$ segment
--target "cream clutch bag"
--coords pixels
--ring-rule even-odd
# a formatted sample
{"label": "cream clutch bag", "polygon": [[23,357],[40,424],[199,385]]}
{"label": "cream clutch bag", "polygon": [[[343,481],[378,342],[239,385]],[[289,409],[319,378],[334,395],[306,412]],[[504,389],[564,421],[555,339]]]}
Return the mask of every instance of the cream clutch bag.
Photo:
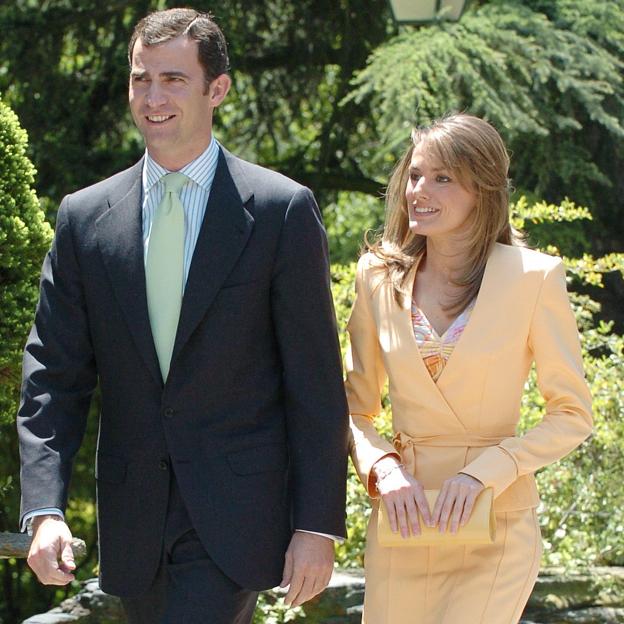
{"label": "cream clutch bag", "polygon": [[[489,544],[494,543],[496,532],[496,521],[493,506],[493,492],[491,488],[486,488],[477,498],[469,521],[454,534],[447,529],[444,533],[440,533],[438,527],[426,527],[419,512],[421,535],[412,535],[404,539],[399,532],[393,533],[391,529],[384,503],[379,503],[377,532],[379,543],[382,547],[398,547],[468,545]],[[440,490],[424,490],[431,511],[433,508]]]}

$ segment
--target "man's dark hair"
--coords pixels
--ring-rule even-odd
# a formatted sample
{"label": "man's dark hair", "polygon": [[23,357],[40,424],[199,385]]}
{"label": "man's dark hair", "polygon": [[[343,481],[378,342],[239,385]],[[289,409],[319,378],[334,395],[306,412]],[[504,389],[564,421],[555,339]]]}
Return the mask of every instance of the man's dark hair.
{"label": "man's dark hair", "polygon": [[132,52],[136,42],[139,38],[144,45],[148,46],[160,44],[184,35],[197,42],[198,46],[198,60],[203,69],[207,85],[215,78],[229,70],[229,61],[226,40],[220,28],[214,21],[210,13],[201,13],[192,9],[184,8],[174,8],[149,14],[138,22],[131,37],[128,48],[128,57],[130,65],[132,64]]}

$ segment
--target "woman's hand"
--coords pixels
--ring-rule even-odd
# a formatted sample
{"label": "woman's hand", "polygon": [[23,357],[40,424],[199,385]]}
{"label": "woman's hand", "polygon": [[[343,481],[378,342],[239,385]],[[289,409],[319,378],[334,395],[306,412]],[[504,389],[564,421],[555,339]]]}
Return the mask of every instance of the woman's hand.
{"label": "woman's hand", "polygon": [[421,484],[411,475],[405,469],[394,457],[385,457],[378,461],[373,468],[374,473],[377,478],[377,489],[386,508],[392,531],[396,533],[398,529],[403,538],[408,538],[410,534],[408,527],[411,527],[412,534],[417,535],[421,533],[418,512],[419,509],[427,526],[433,526],[431,513]]}
{"label": "woman's hand", "polygon": [[440,532],[445,532],[450,522],[450,533],[456,533],[460,526],[464,526],[470,518],[477,496],[485,489],[483,483],[471,476],[464,474],[459,474],[445,481],[436,501],[433,512],[433,523],[439,526]]}

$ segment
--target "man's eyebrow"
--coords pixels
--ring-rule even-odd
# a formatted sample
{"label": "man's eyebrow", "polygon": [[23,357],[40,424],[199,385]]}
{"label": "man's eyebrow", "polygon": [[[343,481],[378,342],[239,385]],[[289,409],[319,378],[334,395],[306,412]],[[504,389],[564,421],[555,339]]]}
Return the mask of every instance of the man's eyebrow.
{"label": "man's eyebrow", "polygon": [[[159,77],[170,78],[175,77],[179,77],[188,78],[189,76],[185,72],[177,70],[172,70],[159,73]],[[136,77],[140,78],[142,77],[149,76],[149,71],[137,69],[130,72],[130,76],[134,78]]]}
{"label": "man's eyebrow", "polygon": [[185,72],[178,70],[170,70],[172,71],[167,71],[159,73],[159,77],[179,77],[188,78],[189,76]]}

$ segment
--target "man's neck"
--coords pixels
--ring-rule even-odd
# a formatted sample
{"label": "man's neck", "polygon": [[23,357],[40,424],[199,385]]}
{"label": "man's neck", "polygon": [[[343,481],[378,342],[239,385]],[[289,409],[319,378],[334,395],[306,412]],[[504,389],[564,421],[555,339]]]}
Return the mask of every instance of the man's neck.
{"label": "man's neck", "polygon": [[210,145],[212,140],[212,135],[209,135],[207,141],[199,149],[175,155],[157,150],[151,150],[147,146],[147,152],[152,160],[162,167],[170,171],[179,171],[187,165],[192,162],[204,153]]}

